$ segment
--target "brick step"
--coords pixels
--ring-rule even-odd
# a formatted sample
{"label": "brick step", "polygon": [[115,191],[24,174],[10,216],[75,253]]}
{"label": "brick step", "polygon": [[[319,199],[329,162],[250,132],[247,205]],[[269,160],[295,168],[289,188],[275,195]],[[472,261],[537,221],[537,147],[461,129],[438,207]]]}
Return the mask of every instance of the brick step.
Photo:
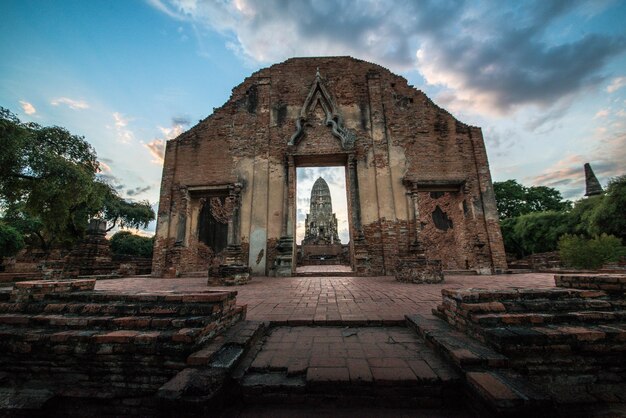
{"label": "brick step", "polygon": [[568,324],[577,325],[586,323],[603,324],[615,322],[622,322],[626,321],[626,310],[618,311],[593,311],[571,312],[539,313],[499,313],[477,314],[469,315],[469,320],[480,327],[487,328],[500,327],[512,325],[525,325],[554,324]]}
{"label": "brick step", "polygon": [[129,316],[148,316],[163,317],[178,316],[182,317],[189,316],[211,315],[216,313],[214,305],[205,303],[173,304],[165,304],[161,305],[147,304],[111,303],[107,304],[101,303],[31,303],[25,306],[17,304],[0,303],[0,313],[16,313],[37,314],[41,313],[52,314],[70,314],[94,316],[101,315],[120,317]]}
{"label": "brick step", "polygon": [[[175,350],[180,350],[182,346],[195,342],[202,334],[204,328],[184,328],[177,330],[146,331],[134,330],[120,330],[104,332],[100,330],[88,329],[59,331],[45,328],[33,328],[25,329],[2,325],[0,329],[0,350],[5,352],[26,353],[30,356],[39,348],[47,352],[54,352],[57,345],[69,347],[70,352],[85,350],[100,345],[118,345],[115,352],[152,352],[156,349],[169,346]],[[80,346],[76,344],[86,344],[86,346]]]}
{"label": "brick step", "polygon": [[71,329],[83,329],[87,327],[94,329],[107,329],[114,330],[118,329],[135,330],[144,330],[175,328],[202,328],[214,322],[214,318],[210,316],[178,317],[166,317],[134,316],[117,317],[108,315],[93,316],[83,315],[50,315],[42,314],[34,315],[15,313],[17,314],[0,314],[0,325],[4,325],[22,327],[41,327]]}
{"label": "brick step", "polygon": [[477,273],[475,270],[455,269],[453,270],[443,270],[443,274],[446,275],[477,275]]}
{"label": "brick step", "polygon": [[151,292],[132,294],[121,294],[96,291],[85,291],[73,293],[53,293],[45,295],[45,300],[56,301],[67,301],[95,303],[108,303],[116,301],[123,301],[129,303],[150,303],[159,305],[165,303],[217,302],[225,300],[232,296],[236,295],[237,291],[215,290],[207,290],[207,291],[179,293],[169,291],[159,292]]}
{"label": "brick step", "polygon": [[522,347],[511,353],[511,366],[525,375],[534,377],[545,376],[549,378],[567,376],[585,376],[580,383],[616,384],[614,383],[626,381],[626,365],[623,359],[624,352],[596,354],[598,353],[585,353],[577,355],[561,350],[555,350],[550,353],[546,353],[545,348],[541,347],[530,349]]}
{"label": "brick step", "polygon": [[202,271],[197,271],[187,272],[181,273],[180,278],[205,278],[205,279],[209,277],[209,273],[207,269]]}
{"label": "brick step", "polygon": [[620,301],[612,301],[601,299],[579,299],[575,298],[564,300],[536,299],[526,300],[495,302],[461,303],[448,298],[444,298],[443,303],[436,308],[441,312],[448,311],[460,316],[467,318],[471,315],[479,314],[516,313],[545,313],[585,311],[611,311],[626,308],[625,304]]}
{"label": "brick step", "polygon": [[529,347],[536,349],[544,348],[549,353],[556,349],[574,352],[588,352],[592,355],[605,354],[616,352],[626,353],[626,323],[620,322],[608,325],[581,325],[577,326],[563,325],[551,325],[527,327],[523,326],[513,326],[498,328],[490,328],[483,331],[486,341],[500,351],[505,352],[520,352],[520,348]]}
{"label": "brick step", "polygon": [[422,315],[416,315],[406,316],[407,325],[414,330],[432,346],[434,347],[436,351],[444,357],[451,360],[458,368],[487,367],[491,367],[504,368],[508,367],[508,358],[471,338],[461,332],[457,331],[445,322],[435,319],[428,318]]}
{"label": "brick step", "polygon": [[477,304],[491,302],[524,301],[537,300],[535,299],[552,301],[559,300],[583,299],[581,300],[602,298],[608,296],[605,292],[598,290],[588,290],[557,288],[541,289],[515,288],[510,288],[499,290],[474,288],[472,289],[442,289],[442,296],[460,303],[469,304]]}
{"label": "brick step", "polygon": [[295,276],[298,277],[353,277],[355,272],[345,272],[341,271],[331,272],[333,271],[325,272],[322,271],[318,272],[296,272]]}
{"label": "brick step", "polygon": [[550,397],[540,391],[519,376],[511,372],[487,370],[488,371],[471,371],[466,374],[466,381],[471,393],[480,400],[487,411],[479,416],[494,414],[498,416],[530,416],[543,417],[554,416],[554,411]]}
{"label": "brick step", "polygon": [[41,279],[43,276],[41,272],[32,272],[30,273],[0,273],[0,283],[4,284],[5,283],[12,283],[16,282],[34,280]]}
{"label": "brick step", "polygon": [[311,369],[305,374],[291,375],[285,370],[280,370],[259,372],[253,371],[247,373],[239,382],[243,402],[251,404],[293,404],[316,405],[337,402],[344,406],[363,405],[417,407],[435,408],[444,406],[462,409],[460,388],[457,380],[443,381],[434,379],[424,380],[403,380],[399,378],[376,381],[351,381],[348,375],[339,373],[333,376],[331,368],[327,373],[319,374],[320,369]]}

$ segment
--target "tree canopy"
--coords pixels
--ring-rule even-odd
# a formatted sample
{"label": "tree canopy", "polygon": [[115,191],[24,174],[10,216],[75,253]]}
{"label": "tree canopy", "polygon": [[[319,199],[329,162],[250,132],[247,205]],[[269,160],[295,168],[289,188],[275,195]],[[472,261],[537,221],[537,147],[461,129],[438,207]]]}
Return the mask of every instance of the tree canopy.
{"label": "tree canopy", "polygon": [[47,249],[54,244],[70,244],[82,236],[91,217],[101,217],[108,221],[110,226],[145,227],[154,217],[154,212],[148,202],[129,202],[121,198],[110,185],[98,179],[99,164],[95,150],[82,136],[75,135],[61,127],[43,127],[34,123],[23,123],[7,109],[0,108],[0,204],[2,208],[4,222],[14,227],[33,243],[32,237],[36,236],[42,248]]}
{"label": "tree canopy", "polygon": [[515,180],[509,180],[502,182],[494,182],[494,190],[496,198],[497,208],[501,219],[511,218],[530,213],[548,211],[562,211],[571,208],[571,202],[563,200],[560,192],[556,189],[544,186],[535,186],[527,187],[520,184]]}
{"label": "tree canopy", "polygon": [[134,234],[129,231],[118,231],[110,238],[111,245],[111,249],[114,254],[139,256],[142,257],[152,257],[154,242],[154,237],[145,237]]}

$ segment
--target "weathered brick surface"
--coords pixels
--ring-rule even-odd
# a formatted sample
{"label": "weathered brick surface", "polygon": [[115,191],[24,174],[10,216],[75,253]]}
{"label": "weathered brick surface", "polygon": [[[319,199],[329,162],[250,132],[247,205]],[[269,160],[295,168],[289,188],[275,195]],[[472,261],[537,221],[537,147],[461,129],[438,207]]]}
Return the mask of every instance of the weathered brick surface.
{"label": "weathered brick surface", "polygon": [[[398,257],[407,255],[416,230],[412,204],[407,197],[407,184],[418,185],[422,233],[429,258],[442,260],[445,269],[472,269],[483,272],[507,268],[481,129],[460,123],[400,77],[377,65],[347,57],[295,58],[256,72],[235,88],[229,101],[200,123],[174,140],[168,142],[166,148],[152,273],[157,276],[172,276],[182,272],[208,269],[220,255],[203,250],[198,238],[198,217],[201,206],[198,188],[206,190],[242,183],[239,237],[245,258],[256,275],[271,274],[277,240],[287,233],[295,211],[294,178],[285,186],[290,160],[296,165],[347,164],[348,158],[355,161],[359,198],[358,215],[360,225],[350,216],[352,242],[361,231],[365,239],[353,249],[352,260],[358,275],[393,274]],[[342,147],[341,142],[332,132],[322,107],[314,104],[303,110],[307,95],[315,85],[318,67],[325,90],[335,111],[334,121],[354,138],[354,148]],[[288,145],[301,111],[305,112],[302,133],[294,145]],[[433,214],[437,206],[449,220],[449,227],[443,230],[435,226]],[[424,181],[436,184],[426,191],[419,188]],[[358,202],[349,190],[350,205]]]}
{"label": "weathered brick surface", "polygon": [[555,283],[557,287],[568,288],[597,290],[604,291],[608,293],[613,293],[622,294],[626,293],[626,274],[622,274],[598,275],[599,274],[583,275],[579,274],[573,275],[556,274],[555,277]]}
{"label": "weathered brick surface", "polygon": [[[594,285],[590,277],[556,275],[556,284],[573,288],[537,289],[512,288],[495,291],[483,289],[442,290],[443,302],[432,312],[457,329],[489,345],[509,358],[511,367],[562,401],[593,402],[614,396],[618,401],[626,383],[626,303],[621,294],[615,295],[611,286],[606,291],[598,289],[619,283],[620,277],[600,276]],[[604,387],[597,391],[592,387]],[[577,393],[571,396],[567,393]]]}
{"label": "weathered brick surface", "polygon": [[72,281],[37,281],[16,283],[8,302],[0,303],[0,369],[3,373],[3,383],[18,387],[29,385],[42,387],[56,395],[84,398],[116,397],[126,399],[153,396],[157,389],[186,366],[186,357],[245,317],[245,306],[236,306],[236,292],[212,291],[179,293],[173,292],[118,294],[94,291],[95,280],[76,280]]}

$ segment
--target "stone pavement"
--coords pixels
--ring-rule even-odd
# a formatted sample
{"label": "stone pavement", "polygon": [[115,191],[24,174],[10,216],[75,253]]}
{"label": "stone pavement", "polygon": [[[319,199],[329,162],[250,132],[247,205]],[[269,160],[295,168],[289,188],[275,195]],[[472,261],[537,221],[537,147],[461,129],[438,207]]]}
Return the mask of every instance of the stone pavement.
{"label": "stone pavement", "polygon": [[455,372],[448,366],[410,329],[398,327],[364,327],[360,328],[320,327],[279,327],[273,329],[251,366],[250,371],[286,371],[288,375],[306,374],[306,381],[313,382],[333,381],[338,382],[374,382],[381,384],[402,382],[407,383],[448,381],[456,376]]}
{"label": "stone pavement", "polygon": [[273,321],[279,324],[300,325],[320,324],[331,325],[349,324],[358,325],[392,324],[402,322],[405,314],[423,313],[428,315],[441,301],[441,289],[476,288],[498,289],[508,287],[545,288],[554,286],[554,275],[547,273],[531,273],[487,276],[446,276],[445,282],[437,284],[415,284],[399,283],[392,277],[307,277],[277,278],[255,277],[246,286],[228,287],[207,287],[205,278],[158,279],[146,277],[136,277],[97,281],[96,290],[130,293],[165,291],[185,292],[212,289],[237,290],[237,304],[248,304],[247,319]]}

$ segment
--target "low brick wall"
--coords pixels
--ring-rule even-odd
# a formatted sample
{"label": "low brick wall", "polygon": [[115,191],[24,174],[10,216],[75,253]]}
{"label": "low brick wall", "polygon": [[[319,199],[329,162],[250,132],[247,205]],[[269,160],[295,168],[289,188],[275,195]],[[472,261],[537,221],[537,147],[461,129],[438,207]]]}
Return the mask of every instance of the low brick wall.
{"label": "low brick wall", "polygon": [[626,292],[626,274],[584,275],[572,274],[574,275],[557,274],[555,277],[555,286],[565,288],[585,289],[602,290],[609,293],[620,293],[622,294]]}
{"label": "low brick wall", "polygon": [[46,388],[55,397],[100,399],[115,398],[124,399],[150,397],[165,383],[186,366],[187,357],[213,338],[246,317],[246,306],[236,306],[236,292],[210,291],[184,294],[171,292],[125,295],[93,291],[95,280],[76,280],[72,281],[42,281],[17,283],[10,295],[4,294],[0,301],[0,369],[5,375],[1,386]]}
{"label": "low brick wall", "polygon": [[490,346],[498,352],[508,357],[512,368],[549,392],[559,393],[558,398],[565,399],[572,393],[572,400],[581,401],[603,399],[618,402],[626,382],[626,305],[622,296],[608,293],[602,290],[565,288],[547,289],[529,289],[512,288],[500,290],[474,289],[452,290],[442,290],[443,301],[432,313],[467,334]]}

